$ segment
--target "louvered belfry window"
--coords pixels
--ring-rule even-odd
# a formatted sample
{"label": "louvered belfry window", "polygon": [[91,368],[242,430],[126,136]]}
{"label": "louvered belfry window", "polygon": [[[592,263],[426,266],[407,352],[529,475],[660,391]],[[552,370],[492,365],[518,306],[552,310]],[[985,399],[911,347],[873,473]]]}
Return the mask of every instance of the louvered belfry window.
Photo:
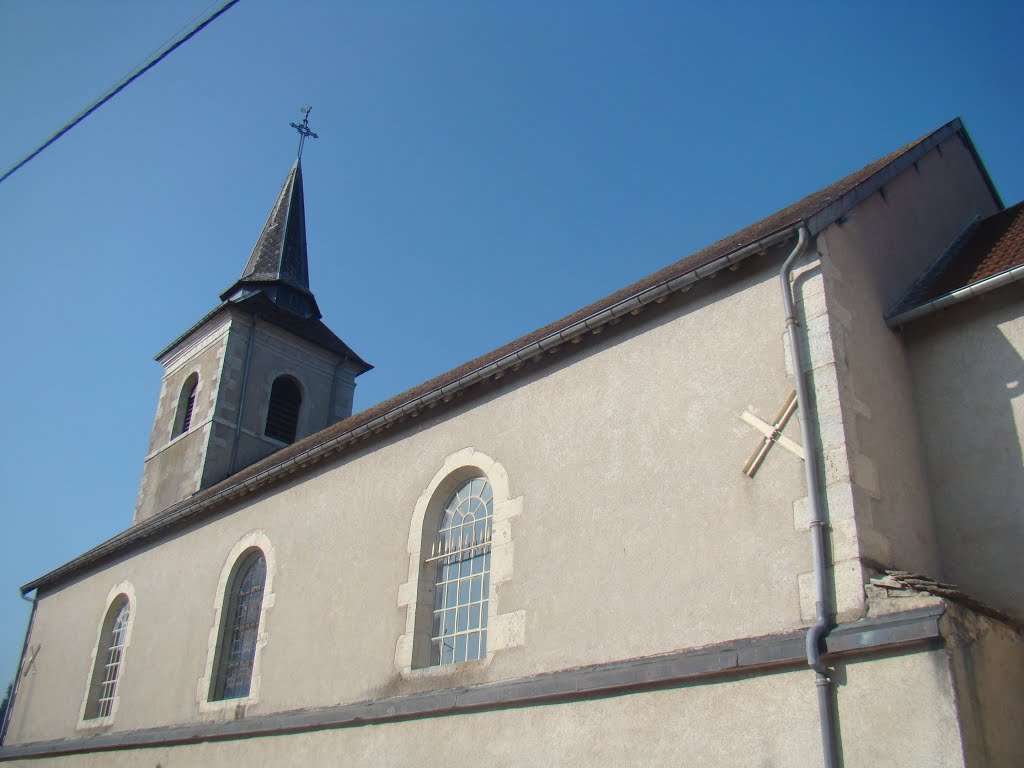
{"label": "louvered belfry window", "polygon": [[266,573],[266,564],[264,556],[257,548],[243,556],[236,570],[229,593],[225,597],[224,616],[217,662],[217,670],[211,700],[220,700],[245,697],[249,695],[259,627]]}
{"label": "louvered belfry window", "polygon": [[431,640],[430,666],[452,664],[486,657],[487,646],[488,604],[490,572],[493,495],[490,484],[483,478],[474,478],[463,483],[452,496],[446,506],[429,562],[435,562],[435,588]]}
{"label": "louvered belfry window", "polygon": [[112,715],[127,637],[127,633],[130,619],[130,603],[123,594],[111,607],[105,622],[96,659],[86,718],[90,719],[108,717]]}
{"label": "louvered belfry window", "polygon": [[266,436],[288,443],[295,442],[302,397],[299,387],[295,380],[288,376],[280,376],[273,383],[270,396],[265,432]]}
{"label": "louvered belfry window", "polygon": [[195,404],[196,392],[196,387],[194,384],[188,394],[185,409],[181,432],[186,432],[190,427]]}
{"label": "louvered belfry window", "polygon": [[193,415],[199,381],[197,373],[192,373],[186,380],[180,393],[172,438],[189,431]]}

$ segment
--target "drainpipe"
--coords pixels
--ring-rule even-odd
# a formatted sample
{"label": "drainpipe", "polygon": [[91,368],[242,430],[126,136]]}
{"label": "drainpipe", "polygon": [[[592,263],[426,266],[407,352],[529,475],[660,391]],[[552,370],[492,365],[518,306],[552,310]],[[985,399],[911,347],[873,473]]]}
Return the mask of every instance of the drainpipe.
{"label": "drainpipe", "polygon": [[0,724],[0,746],[2,746],[6,738],[8,727],[12,717],[15,701],[20,686],[27,651],[37,605],[37,601],[35,597],[30,598],[21,593],[21,598],[33,604],[27,624],[17,670],[14,679],[3,720]]}
{"label": "drainpipe", "polygon": [[825,768],[834,768],[838,765],[836,756],[835,729],[828,671],[820,656],[820,642],[830,628],[826,587],[825,523],[820,504],[821,487],[810,423],[810,405],[797,329],[798,325],[792,295],[790,277],[794,262],[806,252],[811,237],[805,223],[799,226],[798,242],[780,269],[780,280],[797,395],[797,411],[805,454],[805,473],[809,504],[815,598],[815,623],[808,629],[806,637],[806,656],[808,666],[815,671],[821,735]]}
{"label": "drainpipe", "polygon": [[250,331],[239,399],[237,420],[235,433],[229,463],[228,477],[234,474],[242,426],[243,411],[246,398],[247,383],[253,354],[254,338],[256,327],[256,316],[253,312],[251,316],[252,325]]}

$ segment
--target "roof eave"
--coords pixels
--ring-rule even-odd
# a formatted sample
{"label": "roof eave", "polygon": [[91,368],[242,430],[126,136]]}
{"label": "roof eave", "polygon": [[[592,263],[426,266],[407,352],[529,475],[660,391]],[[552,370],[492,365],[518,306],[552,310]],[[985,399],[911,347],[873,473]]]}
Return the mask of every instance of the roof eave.
{"label": "roof eave", "polygon": [[124,549],[183,523],[236,497],[250,493],[276,477],[317,461],[366,435],[375,433],[438,401],[449,401],[456,393],[509,370],[574,338],[641,309],[718,272],[792,238],[805,222],[801,220],[701,266],[632,295],[567,327],[508,353],[499,360],[480,367],[449,383],[401,404],[369,421],[267,468],[257,474],[226,486],[208,496],[158,515],[115,536],[60,567],[20,587],[23,594],[51,585]]}
{"label": "roof eave", "polygon": [[988,187],[1001,208],[1002,204],[987,172],[974,149],[961,120],[956,118],[938,129],[890,162],[863,182],[807,218],[807,225],[812,235],[816,235],[848,213],[859,204],[873,195],[899,175],[918,162],[941,143],[958,134],[962,137],[969,150],[971,150]]}
{"label": "roof eave", "polygon": [[[841,218],[941,143],[958,133],[971,146],[961,120],[957,118],[920,140],[843,194],[802,218],[797,217],[755,241],[733,249],[705,263],[646,287],[563,328],[557,329],[537,340],[514,349],[497,360],[484,364],[453,381],[399,403],[384,413],[341,434],[312,445],[307,449],[235,482],[227,477],[219,491],[215,485],[209,495],[166,511],[112,538],[62,566],[22,587],[23,594],[55,583],[141,541],[177,526],[236,497],[253,491],[279,476],[293,472],[297,467],[311,464],[339,450],[353,440],[382,430],[438,400],[450,400],[455,393],[521,364],[535,356],[655,301],[792,237],[801,226],[807,226],[813,236]],[[987,173],[978,159],[980,169],[987,178]]]}
{"label": "roof eave", "polygon": [[222,302],[204,316],[197,322],[159,352],[155,355],[153,359],[158,362],[162,360],[171,352],[188,338],[192,334],[199,330],[202,326],[214,318],[219,313],[228,308],[228,302]]}
{"label": "roof eave", "polygon": [[1024,279],[1024,265],[1018,265],[1003,272],[947,293],[887,319],[887,324],[894,329],[918,319],[992,291],[1005,285]]}

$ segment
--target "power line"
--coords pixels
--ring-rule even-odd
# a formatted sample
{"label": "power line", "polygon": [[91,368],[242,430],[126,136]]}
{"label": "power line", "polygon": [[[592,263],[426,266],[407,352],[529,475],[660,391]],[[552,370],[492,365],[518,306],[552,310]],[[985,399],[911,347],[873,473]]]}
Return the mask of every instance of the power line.
{"label": "power line", "polygon": [[129,68],[126,73],[105,92],[98,99],[111,93],[151,59],[171,45],[175,40],[200,19],[207,15],[211,8],[219,4],[220,0],[213,0],[208,5],[184,22],[161,42],[141,57],[134,65]]}
{"label": "power line", "polygon": [[26,157],[3,174],[0,178],[0,184],[33,159],[123,90],[134,81],[161,61],[240,1],[241,0],[230,0],[218,10],[147,63],[139,68],[132,74],[121,81],[95,102],[79,114]]}

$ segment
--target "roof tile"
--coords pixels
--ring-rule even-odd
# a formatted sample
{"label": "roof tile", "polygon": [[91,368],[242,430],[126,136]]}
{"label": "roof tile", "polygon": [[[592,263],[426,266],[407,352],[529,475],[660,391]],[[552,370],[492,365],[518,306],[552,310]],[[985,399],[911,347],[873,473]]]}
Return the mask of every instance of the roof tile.
{"label": "roof tile", "polygon": [[973,227],[961,243],[957,243],[932,270],[927,273],[889,315],[896,316],[952,292],[979,282],[1018,266],[1024,265],[1024,200],[983,220]]}

